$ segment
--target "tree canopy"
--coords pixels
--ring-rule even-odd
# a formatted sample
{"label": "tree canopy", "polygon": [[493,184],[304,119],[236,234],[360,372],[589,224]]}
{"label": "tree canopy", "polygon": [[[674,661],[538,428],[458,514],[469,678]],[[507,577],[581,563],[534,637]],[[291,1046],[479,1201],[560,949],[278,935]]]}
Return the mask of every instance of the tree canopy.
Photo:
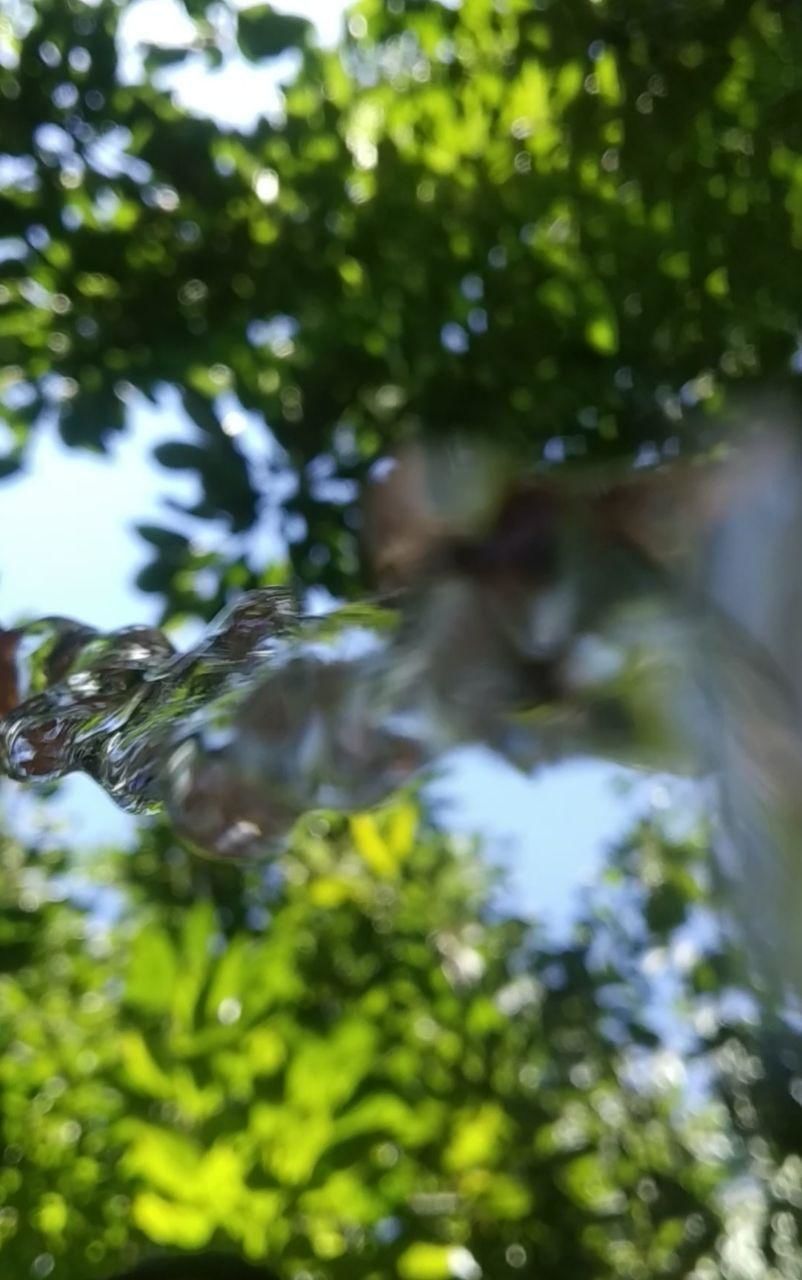
{"label": "tree canopy", "polygon": [[[280,1267],[280,1274],[437,1280],[442,1277],[586,1274],[596,1277],[791,1277],[800,1265],[796,1242],[802,1172],[796,1150],[798,1104],[787,1090],[797,1068],[789,1042],[756,1047],[750,1022],[737,1013],[738,964],[720,938],[693,949],[687,929],[708,903],[703,843],[671,837],[649,819],[615,853],[607,880],[591,893],[571,938],[552,943],[526,922],[497,912],[475,854],[437,833],[409,798],[382,815],[312,821],[299,832],[282,876],[200,865],[178,849],[165,829],[153,829],[121,867],[118,854],[93,870],[120,895],[116,925],[71,901],[52,901],[58,852],[35,868],[10,840],[3,845],[0,1108],[5,1163],[0,1178],[0,1255],[9,1272],[90,1280],[157,1249],[170,1255],[209,1246]],[[660,956],[684,955],[676,982],[687,1013],[667,1045],[659,986]],[[726,1201],[734,1170],[751,1178],[751,1193],[741,1204]]]}
{"label": "tree canopy", "polygon": [[[319,50],[308,25],[262,4],[239,12],[187,2],[196,37],[184,47],[149,46],[143,77],[120,78],[120,5],[110,0],[4,5],[5,60],[0,68],[1,212],[4,235],[0,287],[0,359],[4,365],[5,471],[21,465],[34,423],[53,413],[68,444],[106,449],[126,423],[132,395],[176,387],[194,425],[192,436],[161,446],[157,461],[198,475],[202,496],[193,513],[248,531],[265,511],[280,513],[294,575],[344,596],[361,585],[355,487],[387,445],[416,430],[482,432],[532,458],[636,453],[691,439],[699,407],[718,406],[733,384],[786,376],[797,346],[798,305],[794,262],[801,243],[800,12],[778,0],[579,1],[570,5],[524,0],[404,0],[356,4],[338,49]],[[186,59],[267,61],[290,51],[301,60],[280,112],[268,111],[243,133],[180,109],[158,76]],[[145,529],[155,555],[140,584],[166,597],[168,610],[213,613],[228,593],[283,569],[261,563],[196,562],[181,522],[171,530]],[[279,447],[259,474],[247,457],[232,405],[256,414],[253,432]],[[195,573],[213,567],[220,587],[205,601],[193,587]]]}
{"label": "tree canopy", "polygon": [[[161,598],[165,617],[208,616],[243,588],[289,579],[348,598],[364,588],[357,494],[372,465],[395,444],[420,432],[488,435],[512,454],[557,465],[669,455],[698,441],[707,413],[755,381],[794,381],[799,361],[796,260],[802,236],[802,9],[776,0],[363,0],[352,7],[338,47],[322,49],[308,24],[265,3],[245,8],[183,0],[191,37],[179,48],[151,39],[139,69],[124,41],[127,5],[110,0],[0,0],[0,474],[26,467],[33,435],[54,420],[67,447],[112,450],[141,396],[162,404],[171,388],[187,415],[155,461],[199,477],[199,503],[140,530],[153,553],[138,585]],[[569,936],[556,939],[501,906],[482,854],[439,828],[413,793],[377,814],[303,820],[283,864],[239,870],[194,859],[161,823],[143,825],[134,851],[76,858],[53,838],[0,840],[0,1271],[14,1277],[102,1280],[148,1261],[210,1250],[271,1268],[281,1280],[421,1280],[585,1276],[598,1280],[787,1280],[800,1274],[802,1052],[792,1024],[764,1016],[716,919],[704,840],[649,815],[612,854]],[[296,60],[283,100],[240,131],[179,106],[169,87],[180,66]],[[267,563],[257,532],[277,518],[287,551]],[[229,532],[201,554],[193,534],[220,521]]]}

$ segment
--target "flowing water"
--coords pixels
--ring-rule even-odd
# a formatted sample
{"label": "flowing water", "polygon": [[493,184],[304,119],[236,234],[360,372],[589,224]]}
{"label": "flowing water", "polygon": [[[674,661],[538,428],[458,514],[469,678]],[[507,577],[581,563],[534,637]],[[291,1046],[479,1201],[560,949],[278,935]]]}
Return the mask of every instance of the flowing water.
{"label": "flowing water", "polygon": [[[603,743],[607,754],[630,756],[626,740],[634,731],[648,757],[647,731],[628,727],[639,702],[653,704],[671,647],[661,642],[659,651],[646,623],[666,625],[654,601],[638,601],[637,618],[614,637],[574,636],[573,604],[569,601],[564,624],[545,645],[538,628],[541,588],[523,581],[501,601],[471,575],[444,574],[386,601],[345,607],[326,617],[302,616],[287,591],[272,588],[245,595],[218,618],[195,648],[179,654],[161,630],[134,626],[105,635],[70,619],[46,618],[3,634],[5,715],[0,721],[0,766],[12,779],[44,781],[79,770],[93,777],[119,805],[136,813],[166,808],[178,832],[215,857],[256,857],[279,846],[300,814],[315,808],[358,809],[377,804],[455,743],[482,742],[525,769]],[[669,755],[662,709],[658,761]]]}
{"label": "flowing water", "polygon": [[78,770],[92,776],[118,804],[136,813],[166,809],[179,835],[209,856],[255,858],[280,848],[300,815],[314,809],[361,810],[380,803],[457,743],[482,742],[527,772],[548,761],[588,753],[648,768],[713,775],[720,796],[722,857],[752,929],[787,972],[802,978],[802,949],[794,922],[802,894],[798,862],[802,760],[799,675],[788,636],[795,633],[797,594],[776,567],[790,564],[802,510],[800,468],[773,445],[748,462],[748,488],[739,490],[734,514],[718,519],[690,573],[653,549],[664,536],[665,514],[633,484],[570,494],[540,481],[517,484],[482,523],[474,500],[483,483],[463,467],[423,510],[419,459],[385,484],[372,530],[376,565],[393,586],[382,597],[320,617],[305,616],[285,589],[268,589],[245,595],[219,617],[196,646],[183,654],[156,628],[134,626],[105,635],[69,619],[47,618],[0,634],[0,769],[18,781],[47,780]]}
{"label": "flowing water", "polygon": [[75,770],[91,775],[123,809],[148,813],[165,806],[179,832],[212,856],[253,857],[280,845],[300,813],[317,808],[357,809],[379,803],[451,745],[466,741],[486,741],[508,759],[527,764],[568,753],[568,741],[579,740],[579,707],[564,708],[544,698],[547,671],[512,643],[501,628],[475,618],[470,645],[462,626],[482,604],[471,588],[450,582],[413,610],[404,602],[344,608],[325,618],[301,616],[287,592],[275,588],[247,594],[217,619],[194,649],[178,654],[161,630],[134,626],[104,635],[69,619],[44,619],[4,634],[6,700],[14,704],[0,722],[0,765],[10,777],[23,781],[55,779]]}

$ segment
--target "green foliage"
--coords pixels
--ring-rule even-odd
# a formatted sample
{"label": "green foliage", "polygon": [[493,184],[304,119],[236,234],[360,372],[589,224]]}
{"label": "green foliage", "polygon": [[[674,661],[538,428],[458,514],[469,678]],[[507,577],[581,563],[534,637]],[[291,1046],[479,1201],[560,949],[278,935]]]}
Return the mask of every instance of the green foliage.
{"label": "green foliage", "polygon": [[[415,431],[489,432],[511,451],[579,460],[689,440],[706,410],[754,378],[782,377],[798,338],[795,256],[802,233],[802,115],[799,110],[800,8],[775,0],[582,0],[578,2],[361,0],[337,51],[319,51],[304,23],[262,4],[220,22],[219,6],[184,0],[195,36],[183,49],[148,45],[143,82],[121,82],[117,39],[122,6],[111,0],[0,4],[0,477],[24,465],[31,436],[49,414],[68,445],[107,450],[127,424],[132,398],[177,388],[194,433],[159,447],[159,465],[196,474],[202,494],[191,519],[224,521],[226,540],[201,553],[186,528],[140,527],[154,557],[138,581],[174,615],[210,615],[234,592],[293,575],[348,597],[361,587],[357,489],[375,457]],[[2,840],[0,868],[0,1272],[97,1280],[155,1254],[187,1257],[200,1247],[271,1263],[278,1275],[355,1280],[591,1276],[596,1280],[787,1280],[799,1275],[801,1061],[792,1027],[757,1019],[733,957],[711,926],[702,848],[645,822],[616,854],[571,938],[557,943],[498,911],[477,855],[438,833],[408,800],[379,815],[308,820],[282,866],[243,872],[190,859],[161,827],[145,830],[135,851],[95,866],[88,906],[68,859]],[[262,117],[244,134],[180,110],[162,78],[191,56],[222,65],[235,31],[242,57],[259,61],[296,51],[299,64],[281,119]],[[288,545],[286,565],[247,561],[227,540],[278,513]],[[238,402],[260,442],[248,452],[226,416]]]}
{"label": "green foliage", "polygon": [[259,60],[274,57],[302,43],[309,29],[309,23],[300,18],[276,11],[271,5],[263,4],[244,8],[239,12],[237,22],[237,39],[242,53],[251,60]]}
{"label": "green foliage", "polygon": [[[30,951],[0,976],[0,1124],[6,1157],[0,1180],[0,1256],[9,1275],[52,1264],[53,1277],[92,1280],[157,1251],[180,1255],[207,1246],[271,1264],[280,1276],[306,1271],[331,1277],[512,1276],[536,1263],[540,1277],[738,1277],[737,1244],[752,1228],[765,1278],[771,1260],[800,1261],[793,1245],[800,1175],[787,1118],[767,1119],[767,1098],[798,1112],[792,1090],[774,1091],[766,1071],[789,1055],[760,1055],[750,1024],[719,1016],[711,999],[735,990],[733,970],[701,999],[693,992],[694,969],[681,984],[703,1031],[683,1023],[683,1057],[666,1049],[654,983],[646,975],[656,945],[675,949],[705,894],[702,845],[675,842],[648,823],[618,852],[607,884],[592,894],[572,939],[559,945],[491,909],[490,885],[478,859],[431,829],[409,800],[378,815],[310,820],[299,832],[279,879],[271,872],[199,867],[155,827],[125,864],[114,856],[94,874],[118,885],[126,907],[112,927],[67,901],[48,902],[46,885],[9,841],[4,847],[3,920]],[[750,1220],[722,1198],[734,1169],[751,1172],[757,1204]],[[682,905],[654,936],[643,911],[661,885],[672,883]],[[685,1104],[684,1074],[694,1064],[707,1075],[706,1093]],[[713,946],[695,964],[721,967],[727,955]]]}
{"label": "green foliage", "polygon": [[[117,78],[118,4],[37,0],[30,24],[10,7],[1,20],[10,52],[0,72],[0,132],[4,154],[0,215],[10,246],[0,267],[0,348],[9,443],[2,470],[16,467],[42,409],[55,411],[67,442],[105,449],[124,424],[131,386],[152,396],[163,383],[180,388],[198,431],[195,441],[166,447],[160,460],[196,473],[205,496],[196,513],[249,529],[261,510],[282,512],[293,573],[348,596],[361,576],[354,489],[377,454],[413,430],[483,432],[531,456],[556,437],[568,458],[623,453],[696,432],[698,414],[747,381],[784,376],[796,344],[798,304],[793,263],[800,244],[802,150],[797,67],[802,56],[802,20],[798,6],[767,0],[542,3],[361,3],[339,50],[319,51],[301,21],[261,4],[238,12],[241,53],[255,59],[298,48],[301,70],[286,94],[284,119],[262,118],[244,135],[183,112],[153,81],[122,85]],[[235,396],[279,445],[298,485],[288,496],[255,474],[220,422],[222,393]],[[198,52],[218,59],[231,56],[204,3],[191,5]],[[164,565],[142,581],[176,612],[190,605],[163,550]],[[207,613],[233,588],[222,562],[213,600],[192,596],[191,608]]]}

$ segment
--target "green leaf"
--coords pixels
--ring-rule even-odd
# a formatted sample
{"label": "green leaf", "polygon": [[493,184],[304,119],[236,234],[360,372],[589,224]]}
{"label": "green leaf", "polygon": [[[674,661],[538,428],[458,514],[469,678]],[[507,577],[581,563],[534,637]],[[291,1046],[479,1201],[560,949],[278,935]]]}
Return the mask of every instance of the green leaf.
{"label": "green leaf", "polygon": [[160,1245],[170,1245],[185,1249],[200,1248],[208,1243],[214,1231],[214,1222],[202,1208],[172,1202],[151,1191],[141,1191],[134,1198],[132,1208],[132,1220],[147,1238]]}
{"label": "green leaf", "polygon": [[577,1204],[592,1212],[603,1215],[620,1211],[626,1200],[623,1190],[616,1184],[604,1166],[598,1154],[590,1153],[571,1160],[561,1173],[560,1179],[568,1193]]}
{"label": "green leaf", "polygon": [[175,531],[148,524],[137,524],[135,527],[137,532],[144,540],[164,553],[173,556],[179,556],[186,552],[190,544],[190,540],[186,536]]}
{"label": "green leaf", "polygon": [[185,914],[181,931],[180,964],[176,977],[172,994],[172,1011],[176,1026],[185,1034],[194,1028],[197,1003],[210,971],[211,959],[211,946],[216,930],[215,914],[211,903],[201,901],[197,903]]}
{"label": "green leaf", "polygon": [[277,56],[292,48],[302,46],[311,28],[311,24],[304,19],[293,15],[278,12],[268,4],[254,6],[241,10],[238,15],[238,42],[243,53],[249,60],[256,61]]}
{"label": "green leaf", "polygon": [[398,1273],[402,1280],[445,1280],[455,1274],[452,1268],[452,1259],[455,1251],[451,1246],[419,1242],[410,1245],[401,1255],[398,1261]]}
{"label": "green leaf", "polygon": [[147,593],[167,593],[171,586],[174,574],[174,565],[169,561],[161,558],[148,565],[139,572],[136,579],[136,584],[140,591]]}
{"label": "green leaf", "polygon": [[614,354],[618,349],[619,341],[615,317],[610,313],[596,315],[586,326],[586,336],[589,343],[595,350],[604,355]]}
{"label": "green leaf", "polygon": [[176,953],[167,932],[154,923],[142,929],[133,942],[126,980],[125,993],[127,1002],[147,1012],[156,1013],[166,1012],[171,1004],[178,968]]}
{"label": "green leaf", "polygon": [[153,72],[168,67],[173,67],[183,62],[191,51],[189,47],[173,47],[150,44],[145,47],[145,67],[148,72]]}
{"label": "green leaf", "polygon": [[168,442],[158,445],[153,451],[153,456],[162,465],[170,469],[201,469],[208,465],[208,452],[199,445],[182,442]]}
{"label": "green leaf", "polygon": [[152,1098],[163,1099],[170,1098],[174,1091],[173,1081],[156,1063],[142,1033],[134,1027],[123,1033],[120,1038],[120,1058],[124,1074],[133,1089]]}
{"label": "green leaf", "polygon": [[367,1022],[354,1019],[343,1023],[324,1040],[308,1038],[295,1056],[287,1071],[287,1097],[302,1107],[327,1111],[333,1110],[350,1098],[359,1082],[370,1068],[375,1050],[375,1029]]}
{"label": "green leaf", "polygon": [[500,1107],[490,1102],[475,1110],[459,1113],[454,1117],[454,1134],[444,1154],[445,1168],[456,1171],[495,1163],[504,1145],[504,1139],[508,1134],[509,1121]]}

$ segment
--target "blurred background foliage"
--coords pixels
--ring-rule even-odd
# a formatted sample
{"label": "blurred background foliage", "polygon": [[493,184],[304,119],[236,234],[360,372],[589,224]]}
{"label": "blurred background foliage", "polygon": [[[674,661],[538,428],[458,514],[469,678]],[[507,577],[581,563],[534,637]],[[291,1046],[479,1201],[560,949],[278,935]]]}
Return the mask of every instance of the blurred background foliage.
{"label": "blurred background foliage", "polygon": [[[355,498],[366,469],[390,443],[415,431],[488,431],[508,448],[570,458],[676,447],[701,407],[718,407],[731,384],[785,376],[796,351],[799,294],[793,264],[802,239],[802,11],[773,0],[574,0],[356,3],[338,49],[321,51],[306,23],[261,4],[241,11],[186,0],[194,37],[182,46],[145,45],[142,73],[120,74],[122,5],[114,0],[4,0],[0,73],[0,357],[6,425],[2,469],[21,466],[36,421],[55,415],[66,443],[103,450],[123,428],[131,398],[177,387],[194,427],[193,436],[160,447],[157,462],[196,474],[201,492],[194,513],[244,531],[271,512],[283,528],[295,577],[347,596],[362,584]],[[280,109],[267,109],[245,133],[181,110],[162,81],[182,60],[267,60],[295,53],[299,68]],[[155,559],[140,581],[175,609],[213,614],[227,594],[264,576],[265,563],[197,565],[181,529],[149,533]],[[254,414],[269,447],[264,475],[253,476],[236,406]],[[193,573],[214,571],[218,590],[193,593]]]}
{"label": "blurred background foliage", "polygon": [[[102,1276],[158,1247],[178,1253],[212,1245],[275,1264],[280,1275],[438,1280],[453,1276],[733,1277],[798,1275],[802,1164],[798,1156],[797,1065],[791,1042],[762,1043],[735,960],[708,925],[709,943],[691,943],[706,915],[704,846],[645,821],[615,853],[603,882],[590,892],[571,937],[558,943],[493,908],[491,886],[475,852],[431,828],[410,797],[377,816],[315,818],[300,828],[281,877],[268,870],[209,867],[185,855],[162,827],[148,832],[133,855],[106,855],[92,873],[117,895],[115,925],[57,891],[61,859],[51,848],[34,863],[10,840],[3,849],[0,1104],[4,1165],[0,1180],[0,1255],[10,1275]],[[684,1014],[667,1035],[661,976],[668,974]]]}
{"label": "blurred background foliage", "polygon": [[[157,464],[198,476],[198,503],[140,531],[153,553],[139,585],[162,598],[165,618],[207,617],[238,590],[287,578],[348,598],[365,588],[357,499],[365,474],[391,444],[421,430],[485,432],[531,461],[670,455],[698,436],[705,413],[754,380],[794,380],[799,322],[796,260],[802,234],[802,9],[770,0],[462,0],[360,0],[335,50],[320,49],[308,23],[263,4],[244,9],[184,0],[193,35],[183,46],[148,43],[133,64],[119,36],[127,5],[109,0],[2,0],[0,10],[0,473],[24,468],[32,434],[54,418],[67,446],[109,450],[138,399],[177,391],[193,429],[156,450]],[[793,1029],[762,1017],[713,918],[703,840],[676,837],[650,817],[611,856],[607,877],[590,891],[572,936],[558,941],[500,910],[480,852],[447,836],[410,795],[382,814],[302,823],[281,871],[210,867],[191,858],[156,824],[133,851],[80,862],[50,839],[28,847],[4,837],[0,878],[0,1262],[4,1275],[93,1280],[152,1256],[210,1248],[268,1263],[283,1277],[422,1280],[563,1276],[767,1280],[800,1275],[802,1066]],[[282,99],[243,132],[180,108],[169,89],[169,71],[187,60],[263,62],[292,55],[296,72]],[[191,535],[200,521],[222,526],[215,552],[198,553]],[[269,556],[256,534],[267,525],[280,533]]]}

